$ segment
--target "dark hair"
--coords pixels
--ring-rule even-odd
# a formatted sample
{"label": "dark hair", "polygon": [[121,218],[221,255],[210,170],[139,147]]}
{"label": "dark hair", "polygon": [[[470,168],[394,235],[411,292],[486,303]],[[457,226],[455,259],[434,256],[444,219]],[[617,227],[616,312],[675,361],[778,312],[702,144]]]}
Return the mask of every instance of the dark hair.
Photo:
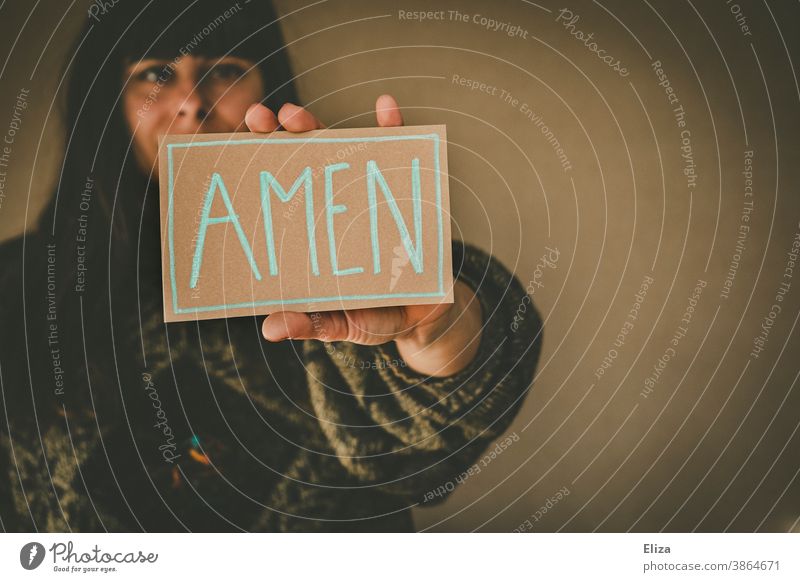
{"label": "dark hair", "polygon": [[[125,298],[136,297],[138,280],[148,280],[148,293],[160,296],[159,209],[157,185],[140,170],[132,151],[131,136],[122,111],[122,94],[126,64],[145,58],[174,59],[184,54],[211,57],[230,55],[251,59],[261,69],[265,83],[264,104],[277,111],[284,102],[297,102],[293,79],[276,13],[269,0],[231,2],[215,0],[120,0],[92,3],[85,26],[67,57],[68,84],[65,103],[65,152],[53,198],[39,219],[39,236],[55,244],[58,314],[80,330],[83,322],[77,322],[78,301],[75,291],[81,269],[88,274],[81,294],[84,320],[92,324],[94,314],[108,319],[109,301],[122,288]],[[85,241],[75,236],[87,224]]]}
{"label": "dark hair", "polygon": [[[183,54],[215,57],[228,54],[248,58],[257,63],[266,82],[266,95],[262,102],[276,111],[286,101],[297,102],[296,94],[279,24],[271,1],[257,0],[230,3],[211,0],[150,0],[144,4],[131,0],[119,0],[115,3],[94,3],[87,16],[87,22],[70,55],[71,65],[65,111],[66,128],[65,155],[51,212],[45,214],[42,224],[43,231],[53,227],[46,219],[60,222],[58,206],[66,206],[82,189],[89,175],[97,185],[92,196],[106,218],[111,218],[114,199],[121,212],[114,212],[112,238],[125,243],[131,236],[128,211],[140,206],[147,185],[135,165],[130,148],[130,136],[122,112],[122,70],[127,63],[145,58],[173,59]],[[105,5],[102,11],[95,7]]]}

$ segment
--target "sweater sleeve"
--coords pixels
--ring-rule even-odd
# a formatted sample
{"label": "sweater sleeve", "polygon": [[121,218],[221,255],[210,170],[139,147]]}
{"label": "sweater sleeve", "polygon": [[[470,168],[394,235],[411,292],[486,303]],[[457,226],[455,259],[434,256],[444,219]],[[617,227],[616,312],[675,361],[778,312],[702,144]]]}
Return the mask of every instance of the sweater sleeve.
{"label": "sweater sleeve", "polygon": [[509,427],[530,387],[541,348],[541,320],[519,280],[494,258],[471,246],[453,241],[454,276],[473,288],[482,307],[484,327],[477,355],[469,365],[450,377],[430,377],[416,372],[403,361],[394,342],[378,346],[362,346],[344,342],[325,343],[308,341],[304,345],[312,406],[324,433],[341,464],[359,482],[402,498],[407,503],[437,503],[452,491],[459,476],[470,470],[483,451]]}

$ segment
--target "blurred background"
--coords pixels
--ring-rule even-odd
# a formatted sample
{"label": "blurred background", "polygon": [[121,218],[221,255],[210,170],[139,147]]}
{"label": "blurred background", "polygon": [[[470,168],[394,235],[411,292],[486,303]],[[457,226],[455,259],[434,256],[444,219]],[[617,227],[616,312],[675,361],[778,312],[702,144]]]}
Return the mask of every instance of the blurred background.
{"label": "blurred background", "polygon": [[[414,512],[417,529],[437,531],[800,531],[800,400],[797,320],[800,313],[800,273],[796,245],[800,245],[800,94],[796,68],[800,60],[800,6],[797,2],[668,0],[570,2],[566,5],[522,0],[490,2],[277,1],[303,103],[330,127],[374,126],[374,99],[383,92],[397,96],[408,124],[447,124],[453,235],[485,248],[518,274],[545,321],[544,351],[532,390],[511,428],[512,444],[489,458],[442,505]],[[56,180],[64,144],[60,114],[63,62],[91,3],[38,0],[34,3],[0,2],[0,135],[0,240],[17,236],[36,219]]]}

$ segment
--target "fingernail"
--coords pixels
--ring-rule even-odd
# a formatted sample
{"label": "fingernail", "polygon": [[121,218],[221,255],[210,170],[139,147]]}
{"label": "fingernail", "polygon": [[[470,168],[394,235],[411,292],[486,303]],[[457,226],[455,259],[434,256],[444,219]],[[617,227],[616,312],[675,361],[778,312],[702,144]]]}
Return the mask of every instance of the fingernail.
{"label": "fingernail", "polygon": [[250,114],[260,107],[266,109],[266,108],[267,107],[260,103],[256,102],[256,103],[251,104],[248,108],[246,112],[246,116]]}
{"label": "fingernail", "polygon": [[289,338],[285,330],[275,329],[274,330],[275,326],[269,326],[265,323],[262,329],[262,334],[267,341],[273,342],[277,342],[282,341]]}

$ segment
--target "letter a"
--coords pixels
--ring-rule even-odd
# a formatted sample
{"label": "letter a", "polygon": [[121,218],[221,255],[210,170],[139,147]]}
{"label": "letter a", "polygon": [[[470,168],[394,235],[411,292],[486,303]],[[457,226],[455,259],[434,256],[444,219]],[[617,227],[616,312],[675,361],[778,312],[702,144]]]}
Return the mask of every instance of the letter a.
{"label": "letter a", "polygon": [[[221,176],[215,172],[212,176],[211,182],[205,197],[198,234],[198,238],[195,253],[193,258],[190,284],[190,288],[196,288],[202,264],[207,227],[212,224],[232,223],[244,252],[256,279],[261,280],[261,275],[255,262],[252,251],[239,221],[238,216],[234,211],[230,198]],[[228,213],[223,217],[209,217],[215,193],[218,188]]]}

